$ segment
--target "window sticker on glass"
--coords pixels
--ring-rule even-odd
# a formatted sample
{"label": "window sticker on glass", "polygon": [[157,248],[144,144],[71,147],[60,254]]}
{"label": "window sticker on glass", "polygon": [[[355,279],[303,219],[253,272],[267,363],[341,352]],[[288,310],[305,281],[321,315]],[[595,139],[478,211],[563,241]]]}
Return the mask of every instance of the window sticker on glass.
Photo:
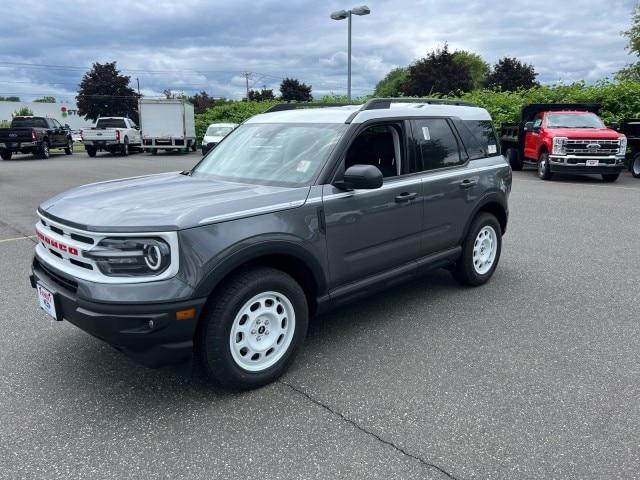
{"label": "window sticker on glass", "polygon": [[306,160],[303,160],[299,162],[296,169],[297,172],[306,173],[309,168],[311,164],[311,162]]}
{"label": "window sticker on glass", "polygon": [[491,154],[496,154],[497,152],[497,146],[495,145],[488,145],[488,153]]}
{"label": "window sticker on glass", "polygon": [[423,126],[422,129],[424,140],[429,141],[431,140],[430,135],[429,128],[425,126]]}

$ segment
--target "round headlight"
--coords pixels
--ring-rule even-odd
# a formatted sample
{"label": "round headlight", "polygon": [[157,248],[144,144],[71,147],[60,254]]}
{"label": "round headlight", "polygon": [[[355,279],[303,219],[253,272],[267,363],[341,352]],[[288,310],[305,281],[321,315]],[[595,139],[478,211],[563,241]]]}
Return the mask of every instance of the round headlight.
{"label": "round headlight", "polygon": [[153,271],[159,270],[162,266],[162,256],[159,245],[146,245],[144,251],[144,259],[147,266]]}

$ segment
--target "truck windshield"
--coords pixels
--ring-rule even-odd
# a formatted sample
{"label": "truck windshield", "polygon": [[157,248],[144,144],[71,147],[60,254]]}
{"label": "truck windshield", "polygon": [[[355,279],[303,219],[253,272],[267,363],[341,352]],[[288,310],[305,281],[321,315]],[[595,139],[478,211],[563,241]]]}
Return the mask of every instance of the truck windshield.
{"label": "truck windshield", "polygon": [[207,130],[205,135],[208,136],[223,137],[225,136],[233,130],[233,128],[231,127],[210,126]]}
{"label": "truck windshield", "polygon": [[48,128],[47,122],[44,118],[34,117],[20,117],[18,118],[14,118],[11,123],[11,127],[18,128]]}
{"label": "truck windshield", "polygon": [[343,124],[246,124],[236,129],[219,145],[208,154],[192,171],[193,176],[208,175],[230,181],[263,183],[286,186],[301,186],[310,182],[349,125]]}
{"label": "truck windshield", "polygon": [[601,119],[593,113],[579,113],[575,114],[565,113],[552,113],[546,115],[547,127],[550,128],[594,128],[599,129],[605,127]]}
{"label": "truck windshield", "polygon": [[112,118],[107,118],[103,119],[99,119],[96,124],[96,128],[127,128],[127,126],[124,119]]}

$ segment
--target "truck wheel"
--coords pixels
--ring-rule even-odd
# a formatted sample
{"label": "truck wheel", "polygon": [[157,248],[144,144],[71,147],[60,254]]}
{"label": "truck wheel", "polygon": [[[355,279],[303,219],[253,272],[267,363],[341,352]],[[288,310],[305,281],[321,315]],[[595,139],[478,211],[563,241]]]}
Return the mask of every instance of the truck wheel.
{"label": "truck wheel", "polygon": [[86,146],[86,151],[89,157],[96,157],[97,149],[94,147],[90,146]]}
{"label": "truck wheel", "polygon": [[308,308],[305,294],[299,284],[288,274],[272,268],[259,267],[240,272],[225,281],[220,291],[214,294],[203,314],[195,342],[201,364],[208,377],[228,388],[244,390],[256,388],[274,381],[286,371],[299,350],[305,337],[308,324]]}
{"label": "truck wheel", "polygon": [[191,145],[191,150],[192,152],[196,152],[197,150],[197,146],[195,142],[194,141]]}
{"label": "truck wheel", "polygon": [[633,177],[636,178],[640,178],[640,153],[639,153],[635,155],[631,161],[630,168]]}
{"label": "truck wheel", "polygon": [[122,156],[128,156],[129,154],[129,142],[127,137],[125,137],[123,145],[120,148],[120,152]]}
{"label": "truck wheel", "polygon": [[2,150],[0,153],[0,157],[4,160],[10,160],[12,157],[12,152],[7,150]]}
{"label": "truck wheel", "polygon": [[72,155],[73,153],[73,142],[70,138],[67,143],[67,145],[64,150],[66,155]]}
{"label": "truck wheel", "polygon": [[550,167],[548,157],[548,153],[544,152],[540,156],[538,162],[538,175],[540,179],[545,180],[550,180],[554,174],[550,171]]}
{"label": "truck wheel", "polygon": [[38,151],[38,156],[42,159],[47,159],[50,157],[49,144],[47,141],[43,141]]}
{"label": "truck wheel", "polygon": [[523,168],[523,160],[520,156],[518,149],[514,148],[510,148],[506,150],[505,156],[511,166],[512,170],[517,171],[521,171]]}
{"label": "truck wheel", "polygon": [[618,173],[614,173],[616,174],[602,174],[602,177],[603,181],[608,183],[610,182],[614,182],[618,179],[620,174]]}
{"label": "truck wheel", "polygon": [[158,149],[152,149],[150,150],[152,155],[157,155],[158,153]]}
{"label": "truck wheel", "polygon": [[455,279],[464,285],[477,286],[486,283],[492,276],[498,264],[501,252],[502,237],[500,224],[494,215],[483,212],[476,216],[471,225],[462,246],[462,253],[452,272]]}

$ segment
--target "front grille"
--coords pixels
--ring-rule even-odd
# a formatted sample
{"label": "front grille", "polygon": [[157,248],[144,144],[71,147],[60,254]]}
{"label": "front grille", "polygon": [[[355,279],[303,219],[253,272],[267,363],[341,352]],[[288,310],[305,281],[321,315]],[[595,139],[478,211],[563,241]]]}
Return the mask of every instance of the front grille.
{"label": "front grille", "polygon": [[586,156],[591,155],[616,155],[619,148],[619,140],[615,139],[603,140],[598,140],[568,139],[566,146],[566,153],[572,155],[582,155]]}
{"label": "front grille", "polygon": [[36,258],[34,260],[34,267],[40,269],[55,283],[59,286],[75,294],[78,288],[78,284],[73,280],[63,276],[55,272],[51,269],[46,266]]}

